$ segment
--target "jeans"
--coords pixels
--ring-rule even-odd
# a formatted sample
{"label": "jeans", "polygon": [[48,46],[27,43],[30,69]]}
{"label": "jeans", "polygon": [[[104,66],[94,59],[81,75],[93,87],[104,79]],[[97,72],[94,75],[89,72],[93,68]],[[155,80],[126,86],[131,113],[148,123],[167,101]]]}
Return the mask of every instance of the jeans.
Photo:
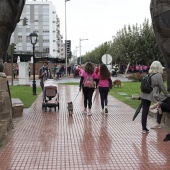
{"label": "jeans", "polygon": [[109,87],[99,87],[99,90],[101,102],[102,109],[104,109],[104,106],[107,106],[108,101],[107,96],[108,98]]}
{"label": "jeans", "polygon": [[94,90],[94,88],[90,88],[86,87],[83,86],[84,101],[84,108],[87,108],[87,102],[88,104],[88,108],[91,109],[92,103],[92,97]]}

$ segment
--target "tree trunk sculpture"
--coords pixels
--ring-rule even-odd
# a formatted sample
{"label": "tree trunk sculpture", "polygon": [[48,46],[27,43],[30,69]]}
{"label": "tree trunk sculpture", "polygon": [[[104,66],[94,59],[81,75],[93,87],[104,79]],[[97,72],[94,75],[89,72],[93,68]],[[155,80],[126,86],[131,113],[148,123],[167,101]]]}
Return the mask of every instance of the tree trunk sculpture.
{"label": "tree trunk sculpture", "polygon": [[164,57],[165,63],[165,67],[167,75],[167,89],[170,93],[170,0],[151,0],[150,7],[151,16],[152,20],[153,27],[156,38],[157,43],[160,50]]}
{"label": "tree trunk sculpture", "polygon": [[0,0],[0,72],[3,72],[3,61],[5,60],[6,54],[10,41],[11,35],[15,29],[15,28],[17,24],[20,20],[20,17],[26,0]]}

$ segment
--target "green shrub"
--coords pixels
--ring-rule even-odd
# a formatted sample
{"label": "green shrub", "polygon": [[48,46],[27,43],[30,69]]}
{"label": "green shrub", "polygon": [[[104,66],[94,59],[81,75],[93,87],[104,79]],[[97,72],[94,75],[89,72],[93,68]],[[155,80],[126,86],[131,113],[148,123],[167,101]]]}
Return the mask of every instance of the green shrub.
{"label": "green shrub", "polygon": [[132,74],[127,77],[128,79],[133,81],[134,82],[141,82],[143,77],[147,74],[145,73],[141,73],[143,74],[138,73],[134,73]]}
{"label": "green shrub", "polygon": [[[134,74],[129,74],[131,75],[127,76],[128,79],[134,82],[141,82],[142,78],[148,73],[141,73],[143,74],[137,73],[132,73]],[[167,79],[167,75],[165,70],[162,75],[163,81],[166,81]]]}

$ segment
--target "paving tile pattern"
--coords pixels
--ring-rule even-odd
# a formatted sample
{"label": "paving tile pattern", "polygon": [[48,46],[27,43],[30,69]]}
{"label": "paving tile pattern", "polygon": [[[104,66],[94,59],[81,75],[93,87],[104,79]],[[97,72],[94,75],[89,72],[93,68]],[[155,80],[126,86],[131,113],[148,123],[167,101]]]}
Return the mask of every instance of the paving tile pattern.
{"label": "paving tile pattern", "polygon": [[[165,170],[170,169],[170,142],[163,142],[164,137],[169,131],[164,128],[153,130],[152,129],[148,135],[141,133],[140,114],[134,122],[132,120],[134,109],[110,96],[108,97],[109,104],[108,106],[109,114],[101,114],[100,99],[98,93],[92,107],[92,116],[88,116],[82,113],[83,107],[83,97],[81,91],[78,95],[78,87],[72,86],[59,85],[58,89],[59,95],[60,109],[55,112],[53,109],[48,109],[46,113],[42,108],[42,93],[17,126],[13,134],[9,138],[8,142],[4,148],[0,152],[0,170]],[[67,111],[67,102],[74,101],[74,113],[73,117],[69,117]],[[148,118],[148,128],[153,125],[154,121],[152,118]],[[77,95],[76,101],[74,100]]]}

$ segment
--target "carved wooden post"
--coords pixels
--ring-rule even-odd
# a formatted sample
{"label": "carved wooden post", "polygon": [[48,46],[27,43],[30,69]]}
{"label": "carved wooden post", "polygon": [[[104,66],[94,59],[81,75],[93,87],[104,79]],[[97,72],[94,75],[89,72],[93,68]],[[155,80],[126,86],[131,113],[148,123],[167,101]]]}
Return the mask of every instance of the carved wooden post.
{"label": "carved wooden post", "polygon": [[158,45],[160,50],[164,57],[165,63],[166,64],[165,66],[167,74],[167,83],[168,89],[167,89],[170,93],[170,1],[168,0],[151,0],[150,7],[151,16],[152,20],[153,27]]}
{"label": "carved wooden post", "polygon": [[[15,29],[16,25],[19,21],[25,2],[25,0],[0,0],[0,46],[0,125],[4,124],[5,121],[5,124],[4,129],[9,129],[13,127],[12,118],[12,109],[11,98],[8,87],[8,83],[6,75],[3,72],[3,62],[6,56],[5,57],[10,41],[11,35]],[[0,139],[2,135],[0,133]]]}

